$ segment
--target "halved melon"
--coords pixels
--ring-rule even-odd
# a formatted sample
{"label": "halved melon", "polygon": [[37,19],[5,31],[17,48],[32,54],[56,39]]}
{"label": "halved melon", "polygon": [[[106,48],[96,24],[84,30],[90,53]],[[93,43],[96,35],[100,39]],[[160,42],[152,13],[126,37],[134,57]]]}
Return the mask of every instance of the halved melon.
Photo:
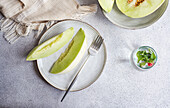
{"label": "halved melon", "polygon": [[119,10],[127,16],[133,18],[139,18],[144,17],[148,15],[149,15],[155,11],[163,4],[165,0],[116,0],[117,8],[118,6]]}
{"label": "halved melon", "polygon": [[61,54],[57,61],[54,63],[53,67],[52,67],[50,72],[54,74],[63,73],[65,73],[71,71],[80,61],[83,56],[85,51],[86,51],[86,46],[87,46],[85,34],[83,30],[81,29],[80,29],[72,40],[68,46],[68,47],[65,51],[65,52]]}
{"label": "halved melon", "polygon": [[66,44],[71,40],[74,34],[74,28],[72,27],[68,29],[62,33],[49,39],[41,44],[35,47],[28,55],[26,59],[28,61],[36,60],[42,58],[46,57],[54,53],[64,46]]}
{"label": "halved melon", "polygon": [[104,11],[105,10],[106,12],[110,12],[112,9],[113,8],[114,0],[98,0],[100,5]]}

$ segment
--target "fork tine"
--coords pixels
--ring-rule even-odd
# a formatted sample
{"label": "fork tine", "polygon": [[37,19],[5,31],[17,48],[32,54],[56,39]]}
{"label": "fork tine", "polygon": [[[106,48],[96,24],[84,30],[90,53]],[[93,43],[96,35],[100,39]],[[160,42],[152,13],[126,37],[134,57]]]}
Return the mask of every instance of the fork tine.
{"label": "fork tine", "polygon": [[90,47],[97,51],[98,51],[103,41],[103,38],[99,35],[98,35],[91,45]]}
{"label": "fork tine", "polygon": [[99,41],[100,36],[98,35],[91,45],[91,47],[95,49],[98,39]]}
{"label": "fork tine", "polygon": [[98,50],[99,49],[101,44],[103,41],[102,37],[100,35],[100,37],[96,44],[96,50]]}
{"label": "fork tine", "polygon": [[103,41],[103,38],[100,36],[98,36],[94,42],[93,46],[92,47],[96,50],[98,50],[100,47]]}
{"label": "fork tine", "polygon": [[100,37],[98,36],[95,41],[94,44],[94,48],[95,50],[98,43],[99,40],[100,42]]}
{"label": "fork tine", "polygon": [[97,45],[97,51],[99,49],[103,42],[103,38],[101,36],[100,40]]}
{"label": "fork tine", "polygon": [[99,35],[98,35],[95,40],[94,42],[95,44],[99,41],[100,37]]}

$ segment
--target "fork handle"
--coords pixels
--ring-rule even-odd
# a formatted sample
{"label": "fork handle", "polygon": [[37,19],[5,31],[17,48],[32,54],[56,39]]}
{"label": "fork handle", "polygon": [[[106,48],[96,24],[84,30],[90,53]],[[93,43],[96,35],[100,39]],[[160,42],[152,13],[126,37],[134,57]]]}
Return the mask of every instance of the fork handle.
{"label": "fork handle", "polygon": [[79,70],[70,84],[64,95],[61,100],[61,103],[63,101],[65,97],[68,93],[76,81],[79,74],[82,69],[86,63],[90,55],[89,53],[88,55],[84,61],[84,62],[81,66]]}

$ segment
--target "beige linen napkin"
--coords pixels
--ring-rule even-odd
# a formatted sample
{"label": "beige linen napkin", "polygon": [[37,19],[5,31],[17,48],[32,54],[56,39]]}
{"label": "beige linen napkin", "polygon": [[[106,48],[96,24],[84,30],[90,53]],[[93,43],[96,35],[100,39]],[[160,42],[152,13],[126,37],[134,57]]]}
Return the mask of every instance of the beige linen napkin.
{"label": "beige linen napkin", "polygon": [[38,30],[37,36],[39,35],[44,28],[45,27],[49,28],[48,27],[55,23],[59,20],[68,19],[81,19],[83,16],[93,12],[96,12],[97,8],[96,4],[80,6],[75,0],[0,0],[0,11],[4,16],[0,21],[0,30],[4,32],[4,36],[7,41],[11,43],[15,42],[17,40],[21,37],[23,36],[27,36],[32,30]]}

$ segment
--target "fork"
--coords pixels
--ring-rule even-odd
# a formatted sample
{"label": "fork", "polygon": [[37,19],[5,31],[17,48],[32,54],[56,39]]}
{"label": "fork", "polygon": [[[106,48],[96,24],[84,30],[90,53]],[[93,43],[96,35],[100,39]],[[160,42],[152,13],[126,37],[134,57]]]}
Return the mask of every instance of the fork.
{"label": "fork", "polygon": [[104,39],[99,35],[98,35],[94,41],[93,41],[88,50],[88,55],[84,61],[84,62],[81,66],[79,70],[73,79],[65,93],[61,100],[61,103],[63,101],[65,97],[68,93],[76,81],[79,74],[82,69],[86,63],[87,61],[90,56],[93,56],[97,54],[102,44]]}

